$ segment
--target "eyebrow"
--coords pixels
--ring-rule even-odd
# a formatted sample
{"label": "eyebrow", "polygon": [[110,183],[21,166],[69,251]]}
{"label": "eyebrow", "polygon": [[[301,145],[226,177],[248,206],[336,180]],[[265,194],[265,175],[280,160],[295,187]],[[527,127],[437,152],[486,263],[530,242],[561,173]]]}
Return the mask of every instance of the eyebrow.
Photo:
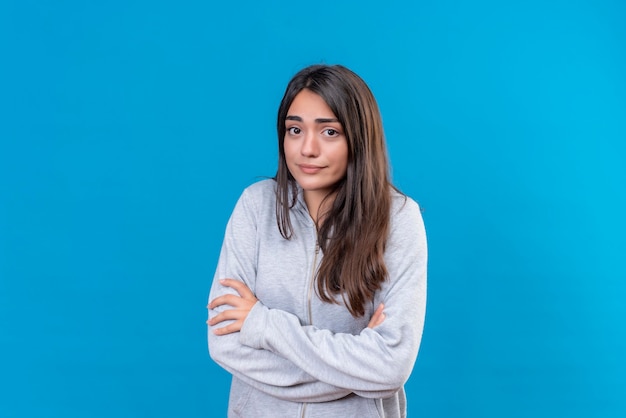
{"label": "eyebrow", "polygon": [[[315,119],[315,124],[332,123],[339,123],[338,119],[334,118],[319,118]],[[300,122],[304,122],[302,118],[298,116],[289,115],[284,119],[289,120],[291,120]]]}

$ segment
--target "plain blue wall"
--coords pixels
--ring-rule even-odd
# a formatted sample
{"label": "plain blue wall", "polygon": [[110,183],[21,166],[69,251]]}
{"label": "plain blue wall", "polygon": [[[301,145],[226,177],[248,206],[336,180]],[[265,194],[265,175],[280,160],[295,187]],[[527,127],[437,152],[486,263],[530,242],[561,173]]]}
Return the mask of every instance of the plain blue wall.
{"label": "plain blue wall", "polygon": [[423,205],[430,246],[429,305],[422,349],[408,387],[410,417],[626,417],[626,7],[622,1],[530,1],[517,4],[496,1],[378,2],[171,2],[136,1],[3,1],[0,10],[0,417],[224,417],[230,376],[210,361],[206,348],[206,299],[227,218],[242,188],[260,177],[274,175],[276,158],[275,113],[287,80],[302,66],[320,62],[345,64],[368,81],[382,109],[396,184]]}

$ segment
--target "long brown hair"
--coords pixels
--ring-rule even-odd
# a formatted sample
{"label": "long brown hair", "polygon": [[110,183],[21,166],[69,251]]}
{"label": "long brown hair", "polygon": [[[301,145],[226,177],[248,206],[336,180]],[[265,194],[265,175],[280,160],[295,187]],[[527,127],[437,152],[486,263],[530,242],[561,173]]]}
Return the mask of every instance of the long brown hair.
{"label": "long brown hair", "polygon": [[340,295],[353,317],[364,316],[366,303],[373,300],[374,295],[388,275],[384,259],[384,252],[389,229],[392,186],[390,180],[388,160],[380,112],[373,95],[364,81],[357,74],[342,66],[315,65],[303,69],[292,78],[288,85],[278,111],[277,126],[279,150],[279,161],[276,176],[276,213],[279,230],[286,240],[294,234],[288,211],[296,204],[298,187],[287,167],[284,150],[285,122],[288,110],[297,94],[306,88],[322,97],[340,122],[348,144],[348,162],[346,176],[337,183],[331,193],[334,197],[329,209],[317,219],[325,219],[322,223],[317,223],[318,243],[324,254],[317,275],[317,291],[320,298],[327,303],[337,303],[335,296]]}

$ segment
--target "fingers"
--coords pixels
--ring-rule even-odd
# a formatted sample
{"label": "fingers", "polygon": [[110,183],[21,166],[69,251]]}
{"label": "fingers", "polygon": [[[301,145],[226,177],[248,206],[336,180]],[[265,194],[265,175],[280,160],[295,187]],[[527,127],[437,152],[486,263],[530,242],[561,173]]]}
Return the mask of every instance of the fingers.
{"label": "fingers", "polygon": [[232,333],[239,332],[241,329],[249,311],[244,310],[230,309],[231,310],[226,310],[220,313],[205,322],[210,326],[214,326],[221,323],[225,321],[234,321],[222,327],[213,329],[212,332],[216,335],[224,335]]}
{"label": "fingers", "polygon": [[231,287],[237,291],[238,295],[234,295],[231,293],[217,297],[210,302],[207,308],[214,309],[223,305],[228,305],[234,308],[245,309],[250,310],[257,301],[256,297],[244,283],[233,279],[224,279],[219,281],[225,286]]}
{"label": "fingers", "polygon": [[228,305],[236,308],[240,306],[244,300],[243,298],[237,295],[227,294],[228,295],[223,295],[216,298],[211,301],[207,307],[210,309],[214,309],[220,306],[224,305]]}
{"label": "fingers", "polygon": [[228,306],[221,312],[205,322],[210,326],[214,326],[225,321],[234,321],[222,327],[213,329],[212,332],[216,335],[224,335],[239,332],[252,307],[257,303],[257,299],[245,283],[234,279],[223,279],[219,282],[224,286],[233,288],[238,294],[234,294],[230,293],[219,296],[212,300],[206,307],[212,310],[222,306]]}
{"label": "fingers", "polygon": [[212,332],[216,335],[224,335],[240,331],[243,325],[249,311],[235,310],[227,310],[223,312],[208,320],[207,323],[210,327],[221,323],[225,321],[229,321],[234,320],[234,322],[228,324],[222,327],[213,329]]}
{"label": "fingers", "polygon": [[231,323],[223,327],[213,329],[212,332],[216,335],[220,336],[221,335],[225,335],[233,333],[238,332],[240,331],[243,325],[243,320],[239,320]]}
{"label": "fingers", "polygon": [[236,310],[226,310],[214,316],[214,317],[207,321],[207,324],[212,326],[224,321],[231,320],[237,320],[245,318],[247,315],[247,311]]}
{"label": "fingers", "polygon": [[236,308],[251,308],[257,300],[255,296],[245,283],[235,279],[223,279],[219,281],[223,286],[230,287],[237,291],[238,295],[228,294],[220,296],[211,301],[207,307],[210,309],[214,309],[222,305],[229,305]]}
{"label": "fingers", "polygon": [[219,281],[224,286],[230,287],[236,290],[242,298],[246,299],[253,298],[254,294],[252,292],[247,286],[246,284],[239,280],[227,278]]}
{"label": "fingers", "polygon": [[384,305],[381,303],[376,310],[372,316],[369,323],[368,324],[368,328],[373,328],[383,323],[383,322],[385,318],[384,309]]}

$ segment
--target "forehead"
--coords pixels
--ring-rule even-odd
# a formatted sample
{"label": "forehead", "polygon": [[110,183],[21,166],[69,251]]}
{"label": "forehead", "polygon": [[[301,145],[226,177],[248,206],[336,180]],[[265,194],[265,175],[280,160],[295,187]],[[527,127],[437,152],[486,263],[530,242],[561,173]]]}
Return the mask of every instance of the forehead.
{"label": "forehead", "polygon": [[286,116],[299,116],[304,118],[308,116],[312,118],[318,118],[322,117],[327,118],[335,118],[336,116],[322,97],[308,89],[304,89],[296,95],[289,108]]}

